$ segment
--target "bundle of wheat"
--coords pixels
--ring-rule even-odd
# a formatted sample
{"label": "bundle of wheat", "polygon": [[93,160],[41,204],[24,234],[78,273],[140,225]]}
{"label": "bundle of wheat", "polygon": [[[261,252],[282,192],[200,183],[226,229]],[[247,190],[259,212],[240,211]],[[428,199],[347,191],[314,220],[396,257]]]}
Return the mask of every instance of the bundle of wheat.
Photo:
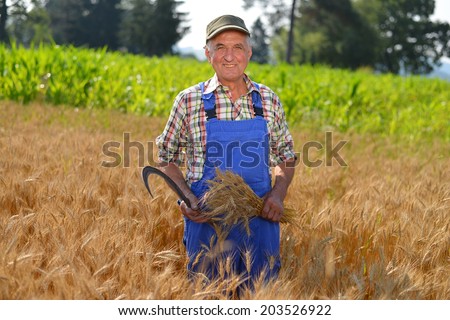
{"label": "bundle of wheat", "polygon": [[[210,190],[202,197],[201,201],[205,210],[202,210],[202,214],[214,225],[220,225],[223,229],[231,228],[232,225],[241,224],[245,227],[249,234],[249,219],[261,214],[263,208],[264,200],[256,195],[249,185],[245,183],[242,177],[230,171],[225,171],[217,170],[215,179],[209,181]],[[296,211],[292,209],[285,208],[280,222],[285,223],[295,224],[295,220],[297,216]]]}

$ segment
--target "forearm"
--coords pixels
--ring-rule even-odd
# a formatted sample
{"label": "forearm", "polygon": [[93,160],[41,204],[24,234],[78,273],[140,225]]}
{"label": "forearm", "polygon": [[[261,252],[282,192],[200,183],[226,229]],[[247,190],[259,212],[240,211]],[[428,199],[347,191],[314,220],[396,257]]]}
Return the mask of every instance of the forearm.
{"label": "forearm", "polygon": [[183,174],[177,165],[173,163],[168,163],[162,162],[160,163],[159,164],[159,168],[175,182],[181,190],[185,196],[189,198],[193,195],[191,190],[187,184],[184,178]]}
{"label": "forearm", "polygon": [[180,205],[180,209],[184,216],[193,221],[198,223],[202,223],[208,220],[200,215],[200,211],[198,207],[198,200],[185,181],[185,180],[181,171],[177,165],[173,163],[160,163],[159,165],[160,169],[174,181],[189,200],[191,207],[188,207],[184,200]]}
{"label": "forearm", "polygon": [[295,171],[295,160],[293,159],[283,162],[275,167],[274,171],[275,177],[275,182],[271,194],[278,197],[283,202],[287,194],[288,188],[292,181]]}

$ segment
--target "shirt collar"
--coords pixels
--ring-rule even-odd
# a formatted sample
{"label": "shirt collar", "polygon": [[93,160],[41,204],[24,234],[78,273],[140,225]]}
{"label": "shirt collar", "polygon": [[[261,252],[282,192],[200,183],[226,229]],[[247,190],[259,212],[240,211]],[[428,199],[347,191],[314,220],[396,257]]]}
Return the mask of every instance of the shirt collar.
{"label": "shirt collar", "polygon": [[[213,74],[215,75],[205,83],[204,95],[210,93],[214,91],[220,86],[222,86],[222,85],[218,79],[217,74]],[[258,91],[258,90],[250,79],[247,74],[244,73],[243,77],[247,87],[248,93],[248,94],[254,91]]]}

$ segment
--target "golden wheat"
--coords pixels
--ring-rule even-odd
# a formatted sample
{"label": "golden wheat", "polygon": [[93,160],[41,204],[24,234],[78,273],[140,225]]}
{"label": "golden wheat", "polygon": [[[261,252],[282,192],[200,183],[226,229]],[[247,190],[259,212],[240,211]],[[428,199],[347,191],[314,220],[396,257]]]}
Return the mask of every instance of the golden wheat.
{"label": "golden wheat", "polygon": [[[37,105],[24,106],[0,101],[0,299],[226,299],[243,280],[238,277],[215,283],[191,282],[187,279],[185,251],[183,244],[183,220],[174,194],[165,187],[163,182],[156,184],[154,199],[150,198],[141,181],[136,148],[131,149],[131,168],[105,168],[100,165],[106,157],[102,152],[102,145],[109,140],[123,142],[123,132],[130,132],[132,140],[144,142],[153,140],[162,130],[163,120],[84,109],[56,108]],[[378,137],[350,135],[345,137],[336,135],[335,139],[349,139],[351,143],[343,149],[343,157],[350,166],[343,168],[338,166],[311,168],[299,165],[285,202],[295,210],[298,228],[286,223],[281,225],[281,250],[282,266],[279,278],[271,284],[257,283],[254,291],[243,293],[244,299],[450,299],[450,215],[450,177],[449,146],[438,139],[409,145]],[[312,139],[321,141],[322,133],[301,134],[292,129],[299,151],[304,142]],[[310,154],[310,159],[321,158],[323,153]],[[123,153],[123,145],[116,150]],[[156,156],[152,150],[148,156]]]}
{"label": "golden wheat", "polygon": [[[264,200],[256,195],[249,185],[245,183],[242,177],[228,170],[224,172],[216,168],[216,177],[208,182],[210,188],[200,200],[205,210],[202,211],[202,215],[211,223],[220,226],[224,231],[230,229],[233,225],[241,224],[245,227],[247,234],[250,234],[249,220],[254,217],[261,215],[263,207]],[[280,222],[295,224],[297,216],[295,210],[286,208],[283,214]]]}

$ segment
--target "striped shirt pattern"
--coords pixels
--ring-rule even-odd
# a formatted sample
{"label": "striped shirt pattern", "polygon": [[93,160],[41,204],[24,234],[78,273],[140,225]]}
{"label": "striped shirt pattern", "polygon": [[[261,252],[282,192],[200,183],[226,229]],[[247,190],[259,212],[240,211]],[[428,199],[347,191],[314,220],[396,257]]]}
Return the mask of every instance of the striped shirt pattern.
{"label": "striped shirt pattern", "polygon": [[[206,148],[206,130],[205,125],[207,121],[206,115],[202,101],[200,86],[197,84],[179,93],[175,100],[167,123],[161,135],[157,137],[156,142],[158,149],[158,157],[160,162],[172,162],[181,167],[186,163],[186,178],[188,185],[201,179],[205,160]],[[268,125],[270,148],[270,165],[274,167],[286,160],[295,158],[293,140],[286,123],[284,110],[278,97],[271,89],[264,85],[259,85],[259,91],[261,95],[264,115]],[[233,103],[230,98],[231,94],[227,87],[220,84],[216,75],[205,82],[205,93],[214,92],[216,100],[216,112],[218,120],[231,120],[236,121],[254,118],[251,93],[258,90],[248,76],[243,74],[248,90],[247,94],[242,96]]]}

